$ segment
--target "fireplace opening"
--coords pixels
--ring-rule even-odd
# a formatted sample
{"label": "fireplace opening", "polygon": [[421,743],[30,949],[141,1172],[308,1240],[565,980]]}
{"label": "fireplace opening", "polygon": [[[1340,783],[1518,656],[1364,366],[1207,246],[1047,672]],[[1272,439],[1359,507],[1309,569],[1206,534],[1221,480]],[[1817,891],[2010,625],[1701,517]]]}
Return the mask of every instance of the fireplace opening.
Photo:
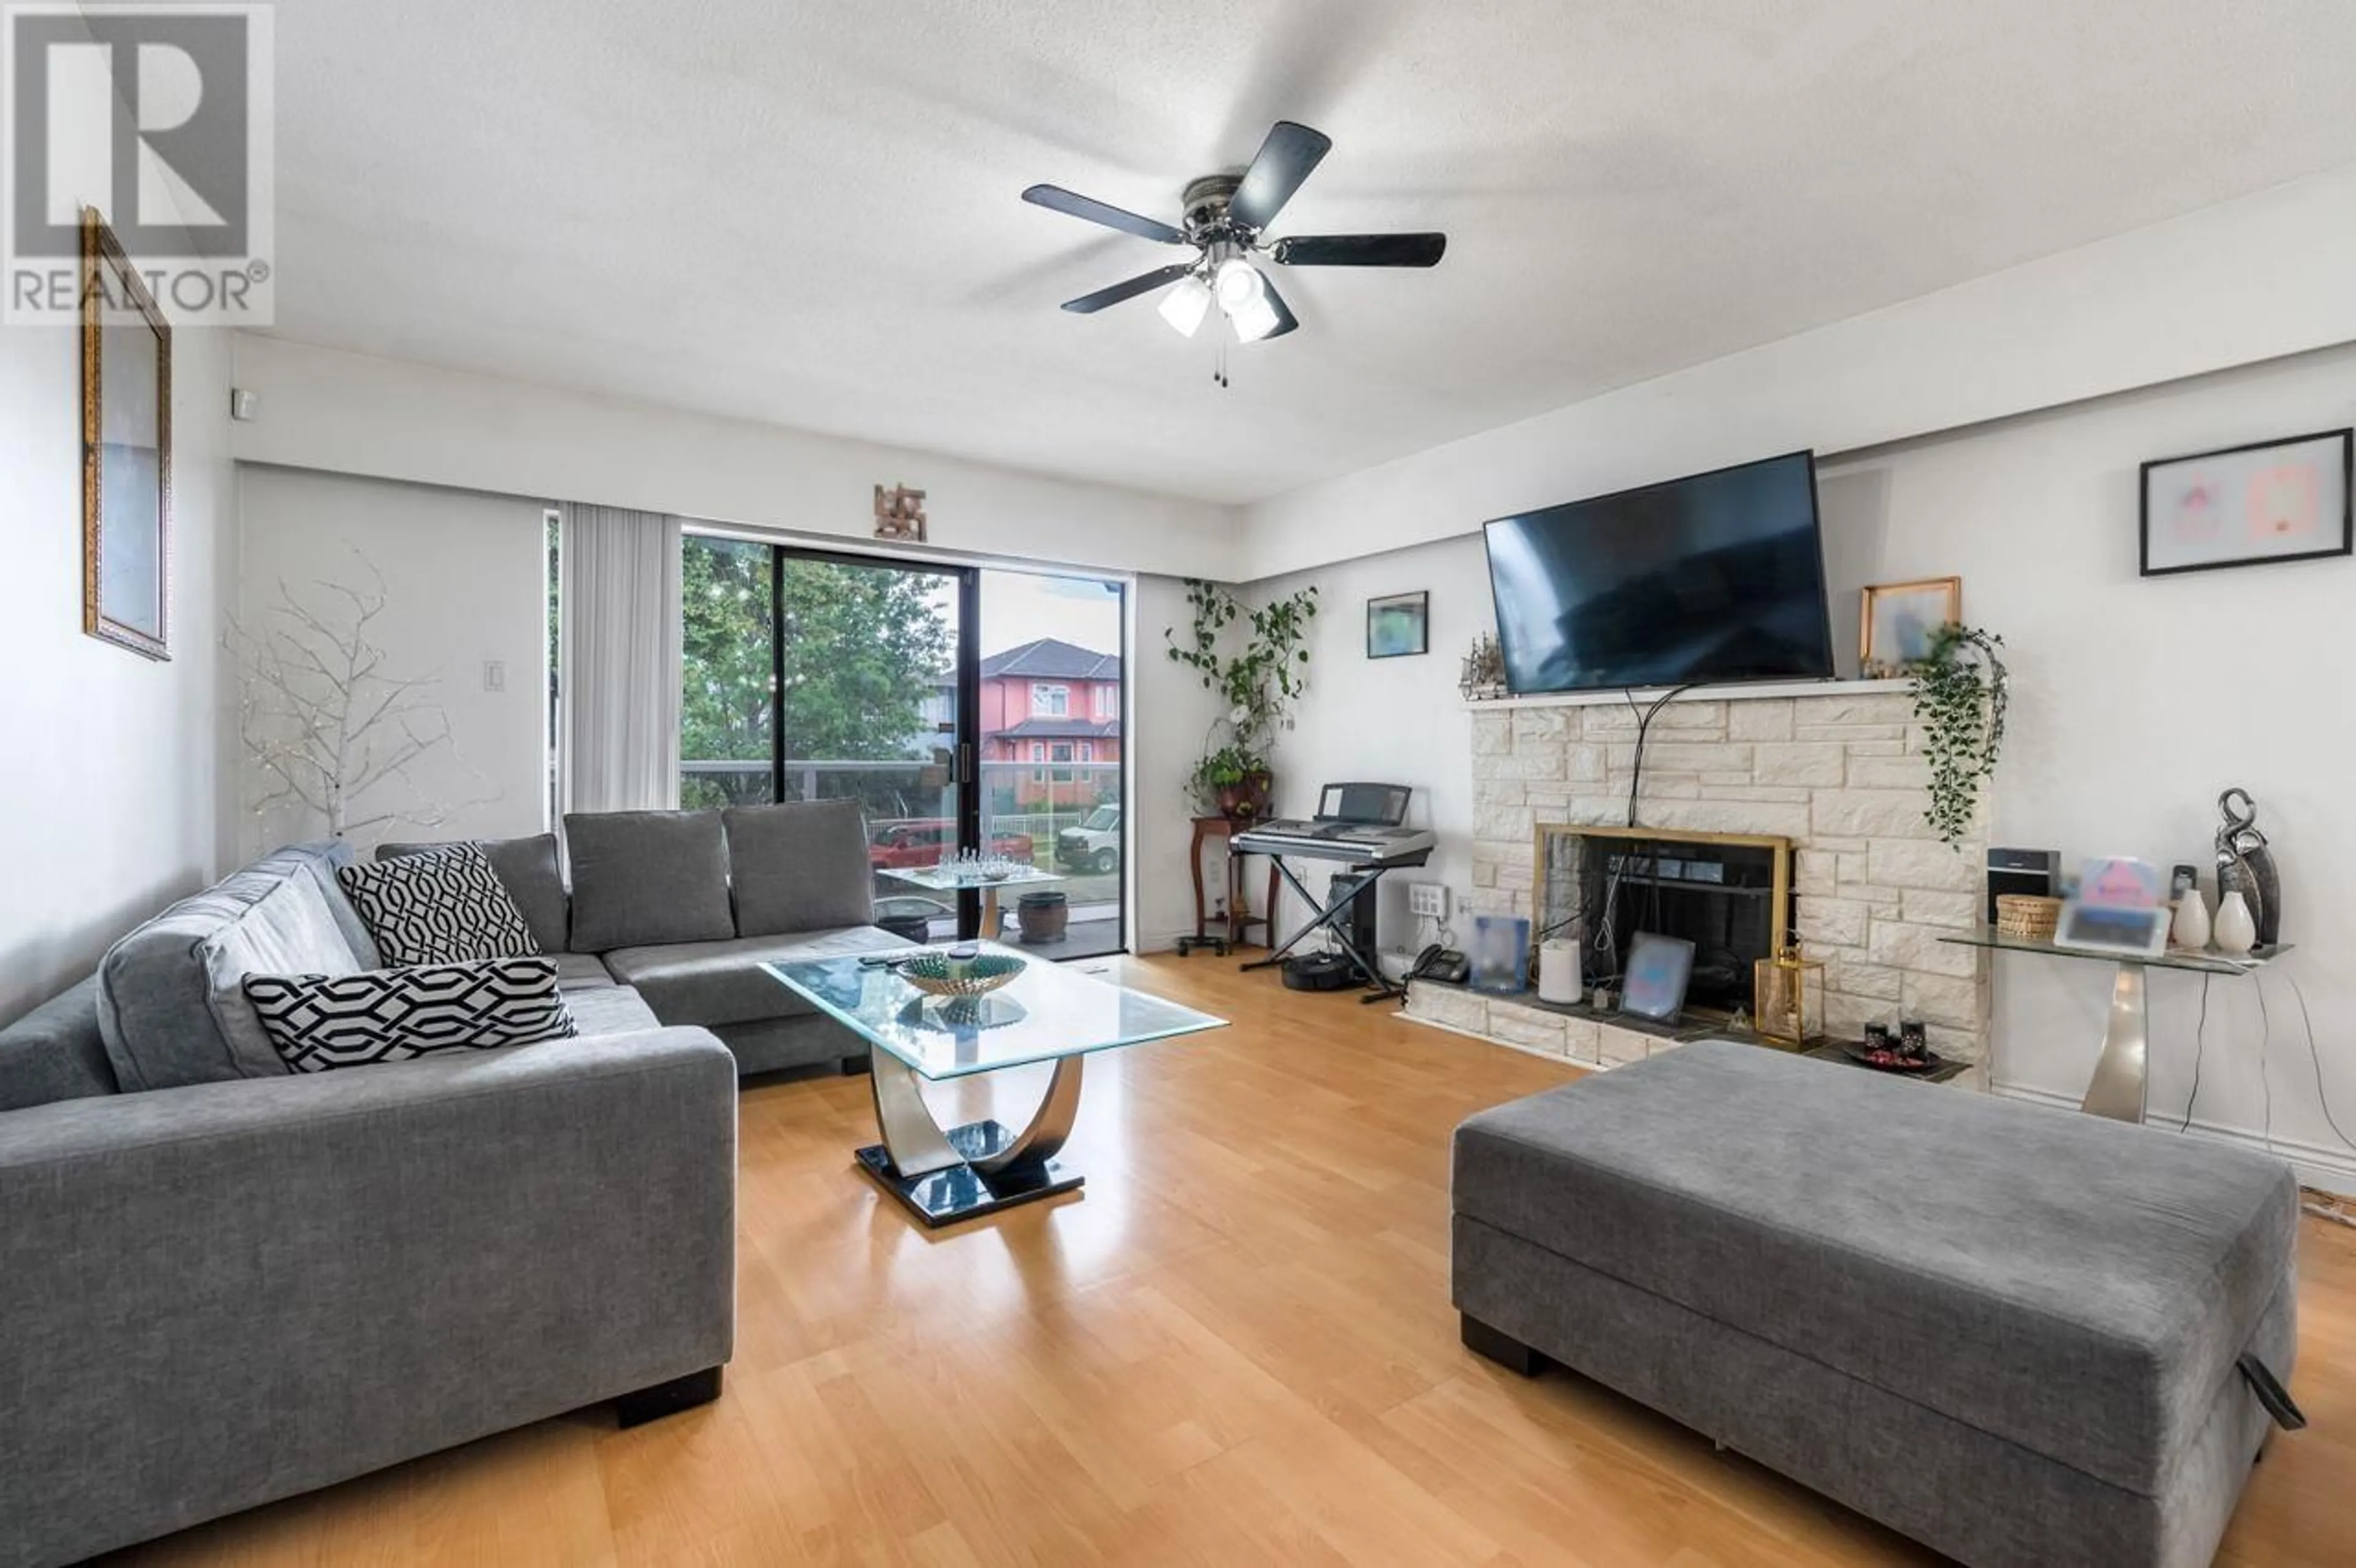
{"label": "fireplace opening", "polygon": [[1578,939],[1586,984],[1617,986],[1635,935],[1644,932],[1692,942],[1696,958],[1686,1001],[1687,1013],[1730,1018],[1751,1006],[1754,963],[1781,950],[1791,925],[1791,846],[1781,837],[1543,824],[1537,830],[1541,930]]}

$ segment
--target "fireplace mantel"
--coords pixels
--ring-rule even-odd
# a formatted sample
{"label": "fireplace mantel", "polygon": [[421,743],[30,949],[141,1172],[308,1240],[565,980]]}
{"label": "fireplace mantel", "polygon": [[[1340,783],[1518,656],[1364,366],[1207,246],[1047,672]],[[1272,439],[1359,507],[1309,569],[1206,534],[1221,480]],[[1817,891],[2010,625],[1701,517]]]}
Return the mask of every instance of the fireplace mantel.
{"label": "fireplace mantel", "polygon": [[[1914,682],[1909,677],[1821,681],[1777,682],[1700,687],[1679,692],[1674,702],[1719,702],[1863,696],[1909,693]],[[1472,711],[1566,707],[1650,705],[1675,688],[1651,687],[1502,698],[1468,701],[1465,706]]]}

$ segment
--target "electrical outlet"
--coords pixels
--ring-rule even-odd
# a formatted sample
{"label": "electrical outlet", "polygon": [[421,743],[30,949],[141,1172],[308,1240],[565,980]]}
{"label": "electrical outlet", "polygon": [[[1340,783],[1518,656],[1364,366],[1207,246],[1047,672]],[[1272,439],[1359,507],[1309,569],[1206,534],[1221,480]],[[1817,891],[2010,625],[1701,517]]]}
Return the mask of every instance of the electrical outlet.
{"label": "electrical outlet", "polygon": [[1447,889],[1445,884],[1421,882],[1408,884],[1408,905],[1410,913],[1419,917],[1445,919],[1447,908]]}

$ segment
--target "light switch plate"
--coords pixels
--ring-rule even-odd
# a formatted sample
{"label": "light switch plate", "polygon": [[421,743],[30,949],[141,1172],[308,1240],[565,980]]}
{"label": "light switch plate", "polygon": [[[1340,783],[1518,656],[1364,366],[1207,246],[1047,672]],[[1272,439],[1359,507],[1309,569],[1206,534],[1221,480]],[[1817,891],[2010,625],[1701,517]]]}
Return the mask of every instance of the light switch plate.
{"label": "light switch plate", "polygon": [[1447,889],[1445,884],[1421,882],[1408,884],[1408,903],[1410,913],[1419,917],[1446,918]]}
{"label": "light switch plate", "polygon": [[500,693],[506,690],[506,671],[504,660],[488,660],[483,664],[483,690],[487,693]]}

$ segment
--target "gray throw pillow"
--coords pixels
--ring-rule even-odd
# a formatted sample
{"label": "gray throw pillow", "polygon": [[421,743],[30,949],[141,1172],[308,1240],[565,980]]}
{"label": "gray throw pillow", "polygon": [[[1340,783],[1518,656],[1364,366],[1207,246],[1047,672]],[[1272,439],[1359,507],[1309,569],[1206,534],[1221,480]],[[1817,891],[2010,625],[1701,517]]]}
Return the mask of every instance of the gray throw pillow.
{"label": "gray throw pillow", "polygon": [[557,965],[546,957],[523,957],[365,972],[348,976],[247,976],[243,989],[273,1043],[292,1071],[308,1072],[409,1060],[434,1051],[455,1049],[490,1049],[574,1036],[577,1029],[556,985]]}
{"label": "gray throw pillow", "polygon": [[873,878],[862,812],[855,799],[728,808],[724,821],[734,901],[736,935],[776,935],[869,924],[873,915]]}
{"label": "gray throw pillow", "polygon": [[[541,953],[562,953],[570,950],[570,907],[560,862],[558,838],[552,832],[525,837],[475,841],[523,915]],[[375,859],[382,861],[447,848],[447,843],[386,842],[376,847]]]}
{"label": "gray throw pillow", "polygon": [[394,967],[538,955],[540,948],[519,909],[478,847],[461,842],[426,852],[339,869],[337,879],[370,933],[384,965]]}
{"label": "gray throw pillow", "polygon": [[198,941],[192,951],[204,970],[208,1007],[241,1076],[282,1075],[285,1069],[241,987],[248,974],[316,973],[337,977],[358,972],[363,967],[342,936],[319,883],[310,875],[290,868],[290,873],[245,909],[237,919]]}
{"label": "gray throw pillow", "polygon": [[582,953],[604,953],[625,947],[725,939],[735,935],[729,901],[727,848],[718,811],[571,814],[565,817],[565,835],[573,883],[572,950]]}

